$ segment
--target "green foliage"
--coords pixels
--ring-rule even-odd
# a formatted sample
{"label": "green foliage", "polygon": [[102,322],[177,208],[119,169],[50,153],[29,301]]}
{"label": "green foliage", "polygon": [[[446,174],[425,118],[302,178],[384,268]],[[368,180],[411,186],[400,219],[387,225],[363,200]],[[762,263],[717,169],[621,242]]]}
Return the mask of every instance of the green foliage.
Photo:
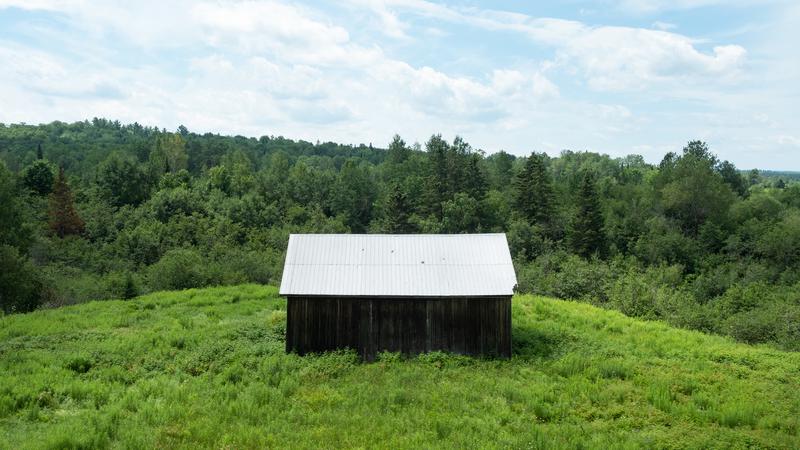
{"label": "green foliage", "polygon": [[[56,306],[112,297],[132,297],[163,288],[256,282],[278,283],[289,233],[418,233],[506,232],[521,290],[600,304],[632,315],[790,349],[800,349],[797,296],[800,279],[800,185],[796,173],[759,171],[742,174],[729,162],[719,161],[704,142],[690,141],[682,152],[670,153],[655,167],[636,154],[616,159],[597,153],[566,150],[557,155],[536,154],[521,159],[502,151],[488,155],[458,137],[448,141],[440,135],[431,136],[422,148],[395,135],[388,149],[291,140],[278,136],[247,137],[192,133],[183,126],[175,132],[100,119],[82,122],[0,126],[0,239],[9,276],[5,303]],[[48,185],[45,155],[65,171],[50,211],[42,193]],[[56,235],[46,232],[55,223]]]}
{"label": "green foliage", "polygon": [[795,414],[800,386],[796,373],[800,360],[799,354],[737,344],[723,338],[670,328],[660,323],[639,321],[583,304],[525,295],[513,298],[514,356],[509,360],[479,359],[436,352],[413,357],[384,352],[376,363],[360,363],[354,352],[342,351],[301,357],[283,352],[286,306],[274,287],[243,286],[156,293],[125,301],[105,301],[0,318],[0,435],[8,448],[213,448],[310,447],[471,448],[740,448],[796,448],[800,443],[800,424]]}
{"label": "green foliage", "polygon": [[759,238],[756,244],[758,251],[765,256],[772,262],[782,269],[793,267],[796,268],[800,265],[800,211],[795,210],[787,214],[772,228]]}
{"label": "green foliage", "polygon": [[159,191],[148,201],[147,205],[152,212],[153,217],[163,223],[168,222],[171,218],[182,215],[189,216],[195,213],[201,214],[205,212],[200,196],[197,192],[181,185],[177,187],[164,189]]}
{"label": "green foliage", "polygon": [[523,261],[532,259],[542,254],[545,249],[546,243],[541,227],[529,224],[526,220],[514,220],[508,225],[507,239],[511,253],[515,260],[519,260]]}
{"label": "green foliage", "polygon": [[658,184],[663,186],[661,193],[663,205],[668,216],[677,220],[689,235],[696,236],[701,226],[707,221],[721,223],[734,199],[732,191],[721,175],[715,169],[718,160],[709,152],[705,143],[694,141],[687,145],[682,156],[664,161],[659,175]]}
{"label": "green foliage", "polygon": [[400,164],[408,160],[411,155],[411,150],[399,135],[395,135],[388,147],[387,152],[387,162],[391,164]]}
{"label": "green foliage", "polygon": [[605,249],[605,242],[604,221],[595,184],[595,175],[587,171],[583,176],[579,189],[577,202],[578,210],[570,228],[569,238],[570,244],[574,252],[584,257],[588,257],[595,254],[602,254]]}
{"label": "green foliage", "polygon": [[178,133],[164,133],[158,135],[155,140],[155,145],[149,156],[149,161],[151,172],[155,177],[159,177],[165,173],[174,172],[187,169],[188,165],[188,155],[186,149],[186,142],[182,135]]}
{"label": "green foliage", "polygon": [[333,188],[331,203],[331,210],[334,215],[342,214],[345,222],[353,232],[363,232],[367,229],[372,217],[372,209],[376,191],[367,168],[360,166],[353,160],[348,160],[342,167]]}
{"label": "green foliage", "polygon": [[13,174],[7,169],[4,163],[0,160],[0,206],[0,245],[8,245],[16,247],[23,250],[27,250],[31,240],[32,231],[27,224],[26,212],[23,203],[23,199],[17,191],[16,184]]}
{"label": "green foliage", "polygon": [[479,203],[476,199],[464,193],[458,193],[454,195],[453,199],[443,202],[442,207],[441,231],[445,233],[450,233],[477,232],[480,228]]}
{"label": "green foliage", "polygon": [[516,206],[523,216],[532,224],[536,224],[545,228],[553,221],[553,190],[550,176],[545,165],[545,155],[533,152],[527,159],[523,170],[517,174],[514,180]]}
{"label": "green foliage", "polygon": [[158,290],[185,289],[204,286],[213,280],[213,275],[203,257],[194,250],[188,249],[174,249],[165,253],[161,259],[150,267],[149,274],[150,285],[153,289]]}
{"label": "green foliage", "polygon": [[25,188],[39,196],[43,196],[47,195],[52,191],[55,177],[52,164],[45,160],[41,159],[37,159],[22,171],[20,180]]}
{"label": "green foliage", "polygon": [[385,210],[385,215],[386,219],[382,227],[384,232],[396,234],[402,234],[413,233],[417,226],[410,220],[413,213],[412,205],[402,186],[398,184],[394,184],[391,188],[386,201]]}
{"label": "green foliage", "polygon": [[34,266],[28,258],[20,254],[16,248],[6,245],[0,244],[0,309],[5,313],[32,311],[43,302],[44,288],[40,275]]}
{"label": "green foliage", "polygon": [[109,201],[111,205],[119,207],[125,205],[138,205],[147,199],[149,191],[149,184],[148,175],[135,159],[119,153],[113,153],[99,166],[97,174],[97,183],[101,196]]}

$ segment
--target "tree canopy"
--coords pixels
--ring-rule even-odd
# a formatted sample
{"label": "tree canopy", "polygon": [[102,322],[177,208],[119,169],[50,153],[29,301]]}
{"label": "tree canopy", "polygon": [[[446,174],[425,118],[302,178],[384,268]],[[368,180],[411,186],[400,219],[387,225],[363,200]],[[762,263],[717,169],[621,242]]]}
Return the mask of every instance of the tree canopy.
{"label": "tree canopy", "polygon": [[800,350],[800,235],[800,178],[789,172],[741,171],[728,161],[720,161],[705,142],[691,141],[652,165],[637,154],[616,158],[596,153],[565,150],[556,156],[534,151],[521,157],[503,151],[487,154],[460,137],[431,136],[420,145],[394,135],[387,149],[372,146],[296,141],[279,136],[249,137],[194,133],[182,126],[176,132],[100,119],[69,124],[60,122],[41,125],[12,124],[0,127],[0,275],[0,297],[4,312],[29,310],[41,304],[57,305],[102,298],[126,298],[153,290],[246,282],[279,283],[289,233],[425,233],[506,232],[521,290],[592,302],[630,314],[669,321],[680,326],[727,334],[749,342],[768,342]]}

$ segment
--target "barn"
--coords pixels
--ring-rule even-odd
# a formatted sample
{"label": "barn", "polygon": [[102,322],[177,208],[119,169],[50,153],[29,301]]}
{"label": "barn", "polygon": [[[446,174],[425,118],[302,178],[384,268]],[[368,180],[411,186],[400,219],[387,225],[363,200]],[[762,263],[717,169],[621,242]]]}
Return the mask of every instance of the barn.
{"label": "barn", "polygon": [[354,349],[366,360],[373,360],[381,350],[414,354],[438,350],[464,354],[509,357],[511,353],[511,298],[517,282],[505,234],[411,235],[291,234],[279,293],[287,298],[286,351],[301,354],[344,348]]}

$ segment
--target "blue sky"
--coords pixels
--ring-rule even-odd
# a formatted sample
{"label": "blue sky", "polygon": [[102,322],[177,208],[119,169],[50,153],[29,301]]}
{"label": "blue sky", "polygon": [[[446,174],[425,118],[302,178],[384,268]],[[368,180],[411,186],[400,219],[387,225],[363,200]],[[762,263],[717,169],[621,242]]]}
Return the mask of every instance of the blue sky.
{"label": "blue sky", "polygon": [[346,0],[334,2],[230,1],[111,2],[75,0],[0,0],[0,123],[84,120],[95,116],[174,129],[181,123],[194,131],[255,136],[276,135],[302,139],[386,145],[396,132],[409,142],[423,142],[435,132],[449,139],[457,135],[489,153],[502,149],[520,156],[534,150],[556,155],[563,149],[596,151],[616,156],[636,153],[655,163],[668,151],[679,151],[687,140],[704,139],[718,155],[742,168],[800,170],[800,5],[792,1],[704,0],[618,0],[543,2],[509,1]]}

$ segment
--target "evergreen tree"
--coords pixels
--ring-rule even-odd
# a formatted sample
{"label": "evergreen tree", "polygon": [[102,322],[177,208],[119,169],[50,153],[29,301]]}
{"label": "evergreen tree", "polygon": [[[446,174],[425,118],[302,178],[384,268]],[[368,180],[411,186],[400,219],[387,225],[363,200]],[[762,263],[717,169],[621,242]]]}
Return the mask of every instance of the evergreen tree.
{"label": "evergreen tree", "polygon": [[472,147],[459,136],[455,136],[452,145],[448,146],[447,155],[447,177],[448,195],[446,200],[452,199],[456,193],[468,191],[468,179],[467,181],[469,161],[473,151]]}
{"label": "evergreen tree", "polygon": [[394,184],[387,199],[386,210],[386,231],[393,234],[412,233],[416,231],[415,225],[409,220],[412,213],[412,207],[405,192],[399,184]]}
{"label": "evergreen tree", "polygon": [[748,187],[746,179],[742,176],[734,164],[726,160],[717,165],[716,170],[722,178],[729,186],[734,193],[741,197],[745,197],[747,195]]}
{"label": "evergreen tree", "polygon": [[513,167],[514,157],[501,149],[499,152],[489,156],[487,159],[490,163],[492,170],[492,189],[505,190],[512,180],[513,172],[512,173]]}
{"label": "evergreen tree", "polygon": [[410,149],[402,139],[399,135],[394,135],[393,139],[388,148],[387,157],[387,162],[394,164],[399,164],[407,160],[411,153]]}
{"label": "evergreen tree", "polygon": [[429,179],[429,187],[431,195],[430,206],[431,212],[434,212],[438,218],[441,218],[442,208],[442,202],[448,199],[452,195],[448,188],[448,181],[449,177],[448,168],[448,143],[439,135],[433,135],[426,144],[426,149],[428,153],[429,161],[431,167]]}
{"label": "evergreen tree", "polygon": [[758,169],[752,169],[748,174],[748,182],[750,186],[753,186],[759,183],[761,178],[761,175]]}
{"label": "evergreen tree", "polygon": [[37,146],[37,158],[38,160],[42,160],[44,159],[42,147],[41,143],[40,142]]}
{"label": "evergreen tree", "polygon": [[583,175],[579,189],[577,202],[578,210],[571,227],[570,242],[574,252],[586,258],[596,253],[602,253],[605,246],[604,222],[593,173],[587,171]]}
{"label": "evergreen tree", "polygon": [[55,181],[52,192],[50,196],[50,203],[48,212],[50,229],[57,235],[62,238],[68,235],[78,235],[83,233],[84,229],[84,223],[74,208],[73,197],[65,176],[62,166]]}
{"label": "evergreen tree", "polygon": [[547,226],[551,224],[553,212],[553,193],[552,182],[545,166],[543,154],[538,154],[534,152],[527,160],[523,170],[516,177],[514,182],[516,191],[516,205],[526,219],[532,224]]}
{"label": "evergreen tree", "polygon": [[353,232],[364,232],[367,228],[372,217],[372,207],[376,192],[375,187],[367,169],[359,164],[354,160],[348,160],[344,164],[333,186],[330,205],[334,215],[341,214],[347,224]]}
{"label": "evergreen tree", "polygon": [[488,188],[486,178],[480,166],[482,158],[480,154],[474,153],[470,155],[466,172],[465,189],[468,194],[477,200],[482,200],[485,196]]}

